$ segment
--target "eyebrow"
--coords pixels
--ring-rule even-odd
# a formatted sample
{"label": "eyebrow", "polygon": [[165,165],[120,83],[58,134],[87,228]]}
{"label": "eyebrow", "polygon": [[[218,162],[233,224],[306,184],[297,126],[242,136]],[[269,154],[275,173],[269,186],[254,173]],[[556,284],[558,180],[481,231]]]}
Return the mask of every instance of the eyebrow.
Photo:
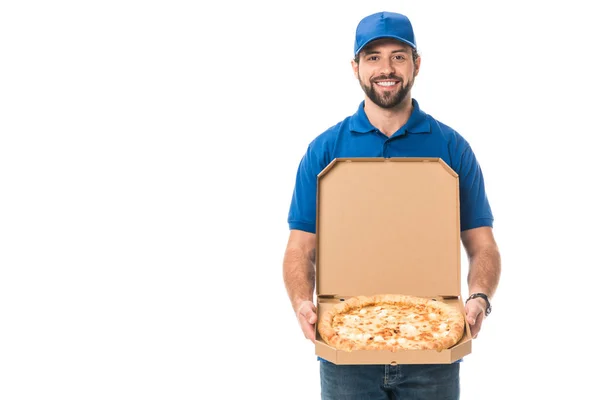
{"label": "eyebrow", "polygon": [[[378,54],[382,53],[380,51],[372,50],[367,49],[366,51],[365,49],[365,55]],[[392,51],[392,54],[397,53],[408,53],[408,50],[406,49],[400,49]]]}

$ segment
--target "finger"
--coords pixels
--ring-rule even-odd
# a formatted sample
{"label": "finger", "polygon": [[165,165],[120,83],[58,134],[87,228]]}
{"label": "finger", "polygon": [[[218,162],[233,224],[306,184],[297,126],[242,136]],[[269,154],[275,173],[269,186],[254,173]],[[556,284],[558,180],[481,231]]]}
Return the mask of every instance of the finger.
{"label": "finger", "polygon": [[305,320],[301,320],[300,325],[305,337],[313,342],[315,342],[316,336],[315,338],[315,333],[314,324],[310,324]]}
{"label": "finger", "polygon": [[476,322],[475,324],[471,326],[471,332],[473,339],[477,338],[479,333],[480,333],[484,315],[483,313],[479,313],[478,317],[476,318]]}
{"label": "finger", "polygon": [[481,314],[481,310],[478,307],[469,308],[469,309],[467,313],[467,321],[471,326],[475,325],[478,318]]}
{"label": "finger", "polygon": [[312,310],[308,310],[303,316],[308,325],[313,329],[314,329],[314,326],[317,321],[317,316]]}
{"label": "finger", "polygon": [[315,342],[316,337],[315,332],[315,324],[317,321],[316,309],[313,303],[309,301],[306,301],[301,304],[298,310],[298,319],[302,330],[305,337],[313,342]]}
{"label": "finger", "polygon": [[301,303],[298,309],[298,313],[306,317],[308,317],[308,313],[313,312],[314,306],[311,301],[305,301]]}
{"label": "finger", "polygon": [[314,324],[317,320],[317,316],[315,312],[316,310],[314,306],[311,302],[304,302],[306,303],[302,304],[299,310],[299,314],[303,316],[309,323]]}

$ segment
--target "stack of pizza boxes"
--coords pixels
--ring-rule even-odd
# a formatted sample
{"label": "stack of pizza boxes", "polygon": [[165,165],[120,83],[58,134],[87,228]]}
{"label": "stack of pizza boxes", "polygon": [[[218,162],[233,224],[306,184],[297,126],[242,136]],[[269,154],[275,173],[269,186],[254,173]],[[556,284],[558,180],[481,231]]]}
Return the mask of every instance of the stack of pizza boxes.
{"label": "stack of pizza boxes", "polygon": [[[319,318],[330,308],[349,297],[361,295],[390,294],[411,295],[435,299],[453,305],[465,315],[461,293],[461,255],[458,175],[440,158],[348,158],[333,160],[318,176],[316,278],[317,310]],[[465,323],[465,333],[457,344],[446,350],[401,350],[397,351],[363,350],[348,352],[328,346],[320,337],[317,329],[316,355],[337,364],[428,364],[453,363],[471,352],[471,336],[469,328]]]}

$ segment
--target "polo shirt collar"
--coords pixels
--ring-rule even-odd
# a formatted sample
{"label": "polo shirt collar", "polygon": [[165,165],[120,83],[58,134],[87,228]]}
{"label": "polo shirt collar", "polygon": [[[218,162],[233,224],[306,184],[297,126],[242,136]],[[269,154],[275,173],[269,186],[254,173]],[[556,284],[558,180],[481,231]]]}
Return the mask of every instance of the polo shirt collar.
{"label": "polo shirt collar", "polygon": [[[412,99],[413,110],[406,124],[402,127],[394,134],[415,133],[429,133],[431,130],[430,124],[427,118],[427,114],[420,110],[417,100]],[[357,111],[350,119],[349,125],[350,131],[358,133],[367,133],[377,131],[377,129],[369,121],[364,110],[364,101],[362,101],[359,106]]]}

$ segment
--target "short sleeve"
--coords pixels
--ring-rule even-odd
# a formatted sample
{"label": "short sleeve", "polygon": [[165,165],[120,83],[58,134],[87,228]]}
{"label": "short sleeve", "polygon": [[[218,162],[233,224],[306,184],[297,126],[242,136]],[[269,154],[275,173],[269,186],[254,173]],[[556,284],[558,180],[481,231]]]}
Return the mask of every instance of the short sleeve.
{"label": "short sleeve", "polygon": [[457,172],[459,176],[460,204],[460,215],[461,231],[484,226],[493,227],[493,216],[486,193],[484,179],[480,166],[471,147],[467,145],[461,157],[459,167]]}
{"label": "short sleeve", "polygon": [[311,143],[300,162],[297,172],[295,185],[288,217],[289,229],[296,229],[312,233],[316,233],[316,216],[317,194],[317,175],[322,171],[321,160]]}

